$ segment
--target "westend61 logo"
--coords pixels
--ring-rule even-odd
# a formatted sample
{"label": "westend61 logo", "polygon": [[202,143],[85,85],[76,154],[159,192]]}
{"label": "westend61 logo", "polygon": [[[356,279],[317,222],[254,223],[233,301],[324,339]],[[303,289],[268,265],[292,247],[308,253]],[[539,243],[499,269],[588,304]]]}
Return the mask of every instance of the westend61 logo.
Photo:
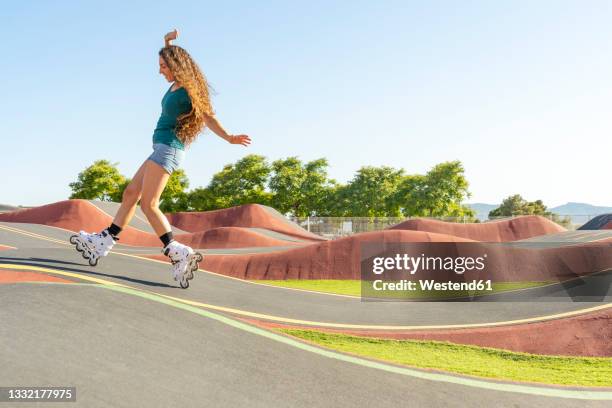
{"label": "westend61 logo", "polygon": [[486,253],[478,257],[454,257],[428,256],[421,254],[415,257],[405,253],[403,254],[397,254],[393,257],[373,257],[373,263],[372,272],[377,275],[382,274],[387,271],[406,271],[413,276],[418,270],[431,272],[440,271],[452,271],[460,276],[467,271],[481,271],[485,269],[485,261],[487,257]]}
{"label": "westend61 logo", "polygon": [[608,271],[612,262],[612,243],[587,246],[571,246],[563,245],[553,251],[548,246],[543,247],[540,242],[516,244],[489,242],[400,242],[390,240],[362,241],[359,246],[361,301],[474,301],[481,302],[498,301],[509,302],[540,301],[544,302],[557,301],[589,301],[600,302],[605,301],[607,282],[602,287],[603,271]]}
{"label": "westend61 logo", "polygon": [[361,246],[361,288],[362,300],[444,300],[474,297],[475,293],[491,294],[495,289],[493,277],[498,269],[495,257],[488,253],[488,247],[481,244],[444,242],[445,243],[411,243],[382,241],[384,242],[364,242]]}

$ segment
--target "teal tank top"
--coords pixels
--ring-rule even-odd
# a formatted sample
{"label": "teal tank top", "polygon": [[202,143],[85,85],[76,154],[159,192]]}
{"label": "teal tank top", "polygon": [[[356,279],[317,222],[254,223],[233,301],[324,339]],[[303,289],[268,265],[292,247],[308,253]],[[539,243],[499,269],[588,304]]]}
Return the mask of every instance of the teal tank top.
{"label": "teal tank top", "polygon": [[163,97],[161,102],[162,112],[153,134],[153,144],[160,143],[179,149],[184,150],[185,146],[178,138],[175,132],[175,128],[177,123],[177,118],[182,114],[190,112],[192,108],[191,101],[187,92],[183,87],[179,88],[175,91],[171,91],[172,85]]}

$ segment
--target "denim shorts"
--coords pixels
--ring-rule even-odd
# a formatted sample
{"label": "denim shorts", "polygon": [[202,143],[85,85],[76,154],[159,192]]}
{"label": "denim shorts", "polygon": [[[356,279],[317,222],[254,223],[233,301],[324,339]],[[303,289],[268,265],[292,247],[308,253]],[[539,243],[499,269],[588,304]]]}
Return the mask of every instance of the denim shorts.
{"label": "denim shorts", "polygon": [[180,167],[184,159],[185,155],[185,151],[180,149],[175,148],[161,143],[153,144],[153,153],[149,156],[147,160],[151,160],[161,166],[167,172],[171,174]]}

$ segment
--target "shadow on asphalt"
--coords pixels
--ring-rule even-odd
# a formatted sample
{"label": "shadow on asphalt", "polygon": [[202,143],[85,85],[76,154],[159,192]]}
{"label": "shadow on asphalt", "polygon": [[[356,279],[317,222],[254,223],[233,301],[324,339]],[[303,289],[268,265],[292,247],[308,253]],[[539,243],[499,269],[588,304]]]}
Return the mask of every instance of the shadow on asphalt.
{"label": "shadow on asphalt", "polygon": [[40,258],[30,258],[4,257],[0,257],[0,262],[8,262],[26,266],[49,267],[59,270],[103,277],[112,278],[124,281],[155,287],[179,288],[179,285],[175,286],[162,283],[138,279],[117,275],[115,275],[92,271],[91,267],[87,266],[87,269],[81,268],[74,268],[58,266],[57,264],[73,265],[84,266],[81,264],[70,262],[55,260]]}

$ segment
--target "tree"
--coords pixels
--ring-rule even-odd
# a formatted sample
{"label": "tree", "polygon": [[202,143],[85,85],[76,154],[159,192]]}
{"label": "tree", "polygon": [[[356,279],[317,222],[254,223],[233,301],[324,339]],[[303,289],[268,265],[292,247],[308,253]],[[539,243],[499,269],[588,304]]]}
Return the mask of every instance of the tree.
{"label": "tree", "polygon": [[521,195],[516,194],[506,198],[499,207],[489,212],[489,218],[494,217],[529,215],[538,215],[546,217],[552,221],[565,227],[570,229],[572,222],[570,217],[562,217],[547,210],[547,206],[543,204],[542,200],[538,200],[531,202],[526,201]]}
{"label": "tree", "polygon": [[425,211],[424,209],[430,207],[427,203],[427,199],[425,190],[427,186],[426,177],[423,175],[405,175],[400,182],[400,185],[396,193],[392,199],[398,204],[404,216],[423,216]]}
{"label": "tree", "polygon": [[[328,160],[322,158],[304,163],[296,157],[276,160],[270,166],[262,155],[247,155],[233,164],[226,164],[221,171],[215,174],[206,188],[200,187],[188,192],[189,181],[183,170],[176,170],[170,178],[160,198],[160,209],[165,212],[188,211],[206,211],[252,203],[272,205],[282,213],[289,213],[297,217],[314,216],[376,217],[393,216],[473,216],[474,212],[461,203],[469,196],[468,185],[461,162],[455,161],[438,164],[424,175],[405,175],[403,170],[385,166],[380,167],[366,166],[359,169],[352,180],[345,185],[327,177]],[[69,184],[73,190],[72,198],[83,198],[121,201],[124,190],[131,182],[119,173],[114,165],[101,159],[80,173],[77,182]],[[540,201],[526,206],[537,213]]]}
{"label": "tree", "polygon": [[305,167],[306,173],[306,178],[302,186],[302,191],[304,192],[305,202],[303,215],[323,216],[325,210],[325,206],[337,185],[336,180],[328,178],[327,168],[328,164],[327,159],[321,158],[307,163]]}
{"label": "tree", "polygon": [[347,216],[348,212],[345,204],[349,202],[346,190],[347,186],[336,182],[333,178],[329,180],[329,185],[322,193],[315,215],[323,217]]}
{"label": "tree", "polygon": [[69,199],[98,199],[102,201],[110,201],[117,196],[123,185],[124,187],[126,181],[125,177],[121,175],[116,167],[118,163],[111,164],[108,160],[98,160],[78,174],[77,181],[69,184],[72,191]]}
{"label": "tree", "polygon": [[131,183],[131,179],[126,178],[118,187],[117,191],[113,192],[110,196],[110,201],[119,203],[122,202],[123,194],[128,185]]}
{"label": "tree", "polygon": [[396,193],[403,176],[403,169],[397,170],[391,167],[385,166],[379,167],[365,166],[360,168],[355,176],[348,184],[337,189],[335,198],[338,204],[337,210],[343,212],[337,215],[348,216],[378,217],[383,216],[400,216],[400,209],[393,197]]}
{"label": "tree", "polygon": [[266,182],[271,171],[270,167],[263,156],[251,154],[244,157],[234,164],[225,165],[222,171],[215,174],[207,188],[210,192],[208,197],[213,199],[212,209],[225,208],[250,203],[269,204],[271,194],[265,190]]}
{"label": "tree", "polygon": [[217,201],[213,193],[210,189],[206,188],[199,187],[187,193],[185,199],[187,205],[186,211],[207,211],[216,209],[220,208],[217,205]]}
{"label": "tree", "polygon": [[546,207],[540,199],[533,202],[529,202],[524,199],[519,194],[515,194],[506,198],[499,207],[489,212],[489,217],[515,216],[518,215],[537,215],[550,216],[552,213],[548,211]]}
{"label": "tree", "polygon": [[474,217],[474,211],[466,206],[462,205],[463,201],[470,196],[468,189],[469,185],[464,175],[464,169],[461,161],[452,161],[438,164],[424,175],[411,175],[403,177],[401,184],[394,199],[402,209],[403,216],[427,216],[434,217],[445,216],[454,217],[467,216]]}
{"label": "tree", "polygon": [[296,157],[290,157],[284,160],[277,160],[271,164],[273,172],[268,185],[272,194],[271,205],[284,214],[288,213],[300,217],[315,215],[320,208],[330,187],[330,181],[327,177],[327,160],[322,158],[304,164]]}

